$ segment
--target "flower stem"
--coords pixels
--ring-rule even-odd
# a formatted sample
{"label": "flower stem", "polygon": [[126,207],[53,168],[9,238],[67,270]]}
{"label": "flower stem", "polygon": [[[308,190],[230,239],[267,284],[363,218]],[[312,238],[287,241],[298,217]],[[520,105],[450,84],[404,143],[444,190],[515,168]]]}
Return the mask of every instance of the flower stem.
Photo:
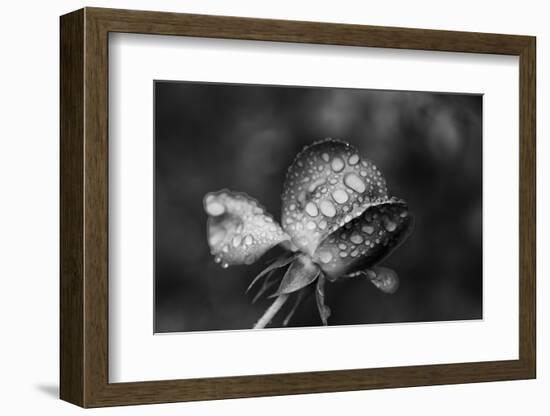
{"label": "flower stem", "polygon": [[254,329],[258,329],[265,328],[284,304],[290,295],[286,294],[280,294],[276,299],[257,322],[254,326]]}

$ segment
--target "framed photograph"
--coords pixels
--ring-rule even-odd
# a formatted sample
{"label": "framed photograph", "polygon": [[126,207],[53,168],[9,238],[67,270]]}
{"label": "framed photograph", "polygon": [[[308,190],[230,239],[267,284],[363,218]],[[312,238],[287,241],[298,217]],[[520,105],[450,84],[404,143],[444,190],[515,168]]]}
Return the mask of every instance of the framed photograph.
{"label": "framed photograph", "polygon": [[535,37],[90,8],[61,16],[61,274],[60,279],[61,399],[85,407],[92,407],[524,379],[536,377],[535,290]]}

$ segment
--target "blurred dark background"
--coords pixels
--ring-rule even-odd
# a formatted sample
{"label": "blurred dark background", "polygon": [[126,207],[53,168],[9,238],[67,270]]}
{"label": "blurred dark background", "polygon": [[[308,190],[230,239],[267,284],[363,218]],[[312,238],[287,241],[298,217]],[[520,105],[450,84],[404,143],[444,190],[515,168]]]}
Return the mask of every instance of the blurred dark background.
{"label": "blurred dark background", "polygon": [[[210,255],[205,233],[206,221],[201,199],[208,192],[224,188],[244,192],[257,199],[279,220],[281,205],[280,196],[287,168],[303,146],[326,137],[343,139],[357,147],[363,156],[373,161],[386,178],[390,194],[405,199],[416,219],[415,230],[409,239],[383,263],[398,273],[401,285],[397,293],[390,295],[380,292],[369,281],[352,279],[327,285],[327,300],[332,312],[330,325],[478,319],[482,318],[482,97],[478,95],[391,91],[155,81],[155,332],[161,332],[251,328],[272,301],[263,300],[251,305],[253,294],[244,294],[249,281],[277,254],[275,248],[253,265],[222,269]],[[300,306],[289,326],[321,325],[313,295]],[[273,323],[275,327],[285,315],[283,310]]]}

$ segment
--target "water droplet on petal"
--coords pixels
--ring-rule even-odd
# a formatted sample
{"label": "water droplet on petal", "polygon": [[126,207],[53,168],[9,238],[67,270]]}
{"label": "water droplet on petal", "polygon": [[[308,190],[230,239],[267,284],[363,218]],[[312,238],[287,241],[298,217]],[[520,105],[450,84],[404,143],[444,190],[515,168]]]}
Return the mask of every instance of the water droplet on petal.
{"label": "water droplet on petal", "polygon": [[339,254],[340,257],[342,258],[346,258],[348,255],[349,254],[345,251],[341,251]]}
{"label": "water droplet on petal", "polygon": [[319,206],[321,213],[325,216],[333,218],[336,214],[336,210],[334,206],[331,201],[325,200],[321,200],[319,203]]}
{"label": "water droplet on petal", "polygon": [[400,213],[400,217],[402,218],[406,218],[408,216],[408,212],[406,211],[404,211]]}
{"label": "water droplet on petal", "polygon": [[330,159],[330,155],[329,157],[328,153],[323,153],[321,156],[322,159],[326,162],[328,162]]}
{"label": "water droplet on petal", "polygon": [[348,201],[349,198],[347,193],[342,189],[336,189],[332,194],[332,196],[335,201],[340,204],[343,204]]}
{"label": "water droplet on petal", "polygon": [[350,165],[354,165],[358,163],[359,161],[359,156],[357,154],[353,154],[348,160],[348,162]]}
{"label": "water droplet on petal", "polygon": [[356,234],[352,234],[351,238],[350,236],[350,241],[355,244],[360,244],[363,242],[363,238],[360,234],[354,233]]}
{"label": "water droplet on petal", "polygon": [[252,236],[248,235],[247,235],[244,240],[244,243],[247,245],[251,245],[253,243],[253,239]]}
{"label": "water droplet on petal", "polygon": [[221,257],[219,256],[215,256],[214,260],[216,264],[217,263],[220,263],[221,261]]}
{"label": "water droplet on petal", "polygon": [[338,249],[339,247],[342,251],[343,250],[347,249],[347,245],[343,243],[341,243],[338,245]]}
{"label": "water droplet on petal", "polygon": [[322,230],[326,229],[328,224],[327,225],[327,221],[323,220],[320,223],[319,221],[319,225],[318,225],[321,230]]}
{"label": "water droplet on petal", "polygon": [[364,183],[358,175],[354,173],[348,173],[344,178],[344,184],[353,190],[359,193],[363,193],[366,189],[366,187]]}
{"label": "water droplet on petal", "polygon": [[312,202],[308,202],[306,205],[305,210],[307,214],[313,217],[317,216],[319,212],[318,213],[318,208],[316,204]]}
{"label": "water droplet on petal", "polygon": [[332,259],[332,254],[328,251],[324,251],[319,254],[319,258],[322,263],[329,263]]}
{"label": "water droplet on petal", "polygon": [[223,262],[221,265],[221,266],[223,269],[227,269],[229,265],[228,264],[227,262]]}
{"label": "water droplet on petal", "polygon": [[358,253],[359,255],[358,250],[353,250],[350,254],[351,257],[357,257]]}
{"label": "water droplet on petal", "polygon": [[370,225],[366,225],[362,227],[362,231],[369,235],[371,235],[374,231],[374,227]]}
{"label": "water droplet on petal", "polygon": [[393,232],[397,228],[397,224],[393,221],[390,219],[386,217],[384,217],[384,225],[385,229],[389,232]]}
{"label": "water droplet on petal", "polygon": [[225,211],[225,206],[220,202],[214,199],[210,198],[209,198],[206,203],[206,207],[205,207],[207,214],[211,215],[212,216],[218,216],[222,215]]}
{"label": "water droplet on petal", "polygon": [[332,160],[331,165],[332,169],[336,172],[340,172],[344,167],[344,163],[343,160],[338,157],[336,157]]}
{"label": "water droplet on petal", "polygon": [[232,243],[234,247],[238,247],[241,243],[242,239],[242,237],[238,235],[237,235],[233,237],[232,242]]}
{"label": "water droplet on petal", "polygon": [[312,221],[309,221],[306,225],[307,229],[312,230],[314,230],[316,228],[316,224]]}

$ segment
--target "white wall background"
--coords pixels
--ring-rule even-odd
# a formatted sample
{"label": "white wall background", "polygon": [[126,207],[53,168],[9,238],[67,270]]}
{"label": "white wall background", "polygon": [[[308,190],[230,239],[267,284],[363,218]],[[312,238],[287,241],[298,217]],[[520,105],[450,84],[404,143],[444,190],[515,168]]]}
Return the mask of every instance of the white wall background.
{"label": "white wall background", "polygon": [[548,190],[543,189],[550,171],[542,165],[550,162],[550,151],[543,128],[546,102],[550,99],[546,62],[550,54],[550,29],[545,1],[425,1],[361,2],[350,0],[334,2],[263,1],[167,0],[82,1],[54,0],[46,2],[17,1],[4,2],[0,18],[1,43],[0,82],[0,187],[2,198],[0,205],[0,321],[2,330],[0,348],[0,414],[47,414],[64,415],[79,414],[83,410],[58,400],[58,116],[58,16],[83,6],[97,6],[304,20],[537,35],[538,39],[538,222],[538,307],[539,355],[537,380],[330,394],[325,394],[90,410],[88,414],[198,415],[255,414],[270,415],[303,413],[361,415],[368,413],[440,415],[487,414],[510,415],[547,415],[550,409],[550,362],[544,354],[549,332],[542,330],[549,313],[543,302],[550,299],[549,287],[544,280],[549,262],[543,256],[550,234],[550,228],[543,215],[549,204]]}

